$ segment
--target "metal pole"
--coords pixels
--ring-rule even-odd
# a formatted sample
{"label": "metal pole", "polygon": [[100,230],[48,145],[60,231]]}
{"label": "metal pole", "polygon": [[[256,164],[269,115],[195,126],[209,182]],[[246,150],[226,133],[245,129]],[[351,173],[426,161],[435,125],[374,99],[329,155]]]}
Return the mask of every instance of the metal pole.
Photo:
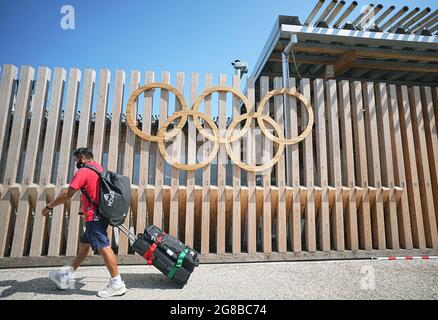
{"label": "metal pole", "polygon": [[[290,133],[290,129],[291,125],[290,120],[290,109],[289,98],[288,94],[283,96],[284,111],[285,135],[286,139],[291,139]],[[290,75],[289,72],[289,54],[284,51],[281,53],[282,59],[282,76],[283,88],[289,88],[289,79]],[[288,185],[292,185],[292,178],[291,174],[292,170],[291,155],[291,151],[289,146],[286,146],[286,173],[287,171],[286,180]]]}
{"label": "metal pole", "polygon": [[[283,88],[289,88],[289,76],[290,78],[289,69],[289,56],[292,50],[294,45],[298,42],[297,35],[292,33],[290,36],[290,41],[282,52],[282,76]],[[283,96],[284,110],[284,121],[286,130],[285,135],[286,139],[291,139],[290,127],[291,129],[290,116],[290,107],[289,98],[288,94]],[[286,164],[287,178],[287,182],[290,186],[292,183],[292,177],[291,175],[292,171],[292,167],[291,151],[289,146],[286,146]]]}
{"label": "metal pole", "polygon": [[390,18],[385,24],[380,27],[383,32],[387,27],[388,27],[391,25],[399,18],[409,10],[409,7],[407,6],[405,6],[401,9]]}
{"label": "metal pole", "polygon": [[308,26],[316,15],[322,6],[324,4],[325,0],[319,0],[314,8],[304,23],[304,26]]}
{"label": "metal pole", "polygon": [[356,7],[358,5],[357,1],[353,1],[350,5],[337,21],[334,23],[333,28],[337,28],[342,26],[340,25],[347,19],[350,14]]}

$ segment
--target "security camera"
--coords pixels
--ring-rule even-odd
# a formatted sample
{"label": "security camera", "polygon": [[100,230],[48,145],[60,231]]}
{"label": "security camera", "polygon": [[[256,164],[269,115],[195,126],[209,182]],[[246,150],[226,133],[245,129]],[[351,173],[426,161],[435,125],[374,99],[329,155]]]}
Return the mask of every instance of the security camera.
{"label": "security camera", "polygon": [[239,60],[235,60],[235,61],[231,63],[234,68],[237,69],[245,69],[245,71],[248,67],[247,63],[245,62],[243,62]]}
{"label": "security camera", "polygon": [[231,63],[235,70],[236,70],[236,75],[237,73],[240,77],[244,74],[248,72],[248,66],[247,62],[242,61],[238,60],[235,60],[235,61]]}

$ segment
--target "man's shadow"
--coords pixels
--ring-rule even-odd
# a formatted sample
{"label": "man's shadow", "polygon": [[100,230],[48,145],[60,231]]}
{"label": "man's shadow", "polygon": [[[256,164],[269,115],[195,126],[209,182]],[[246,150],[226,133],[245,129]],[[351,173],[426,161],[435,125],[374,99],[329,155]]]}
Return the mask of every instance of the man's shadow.
{"label": "man's shadow", "polygon": [[[32,293],[35,295],[40,294],[64,296],[75,295],[92,296],[96,296],[98,290],[94,291],[85,290],[82,288],[86,285],[87,277],[75,278],[73,284],[69,289],[63,290],[59,290],[53,282],[47,277],[42,277],[25,281],[11,280],[0,281],[0,288],[7,287],[0,292],[0,299],[9,297],[17,293]],[[181,287],[176,284],[165,276],[160,274],[123,273],[121,276],[127,288],[146,289],[180,289]],[[102,287],[97,290],[103,289]]]}
{"label": "man's shadow", "polygon": [[11,280],[0,281],[0,287],[8,287],[1,292],[0,293],[0,299],[8,297],[13,295],[17,293],[33,293],[34,295],[41,294],[45,294],[63,296],[67,296],[75,294],[89,296],[96,295],[96,292],[84,290],[82,289],[86,284],[80,281],[85,278],[76,278],[69,289],[63,290],[58,289],[56,285],[47,277],[42,277],[25,281]]}

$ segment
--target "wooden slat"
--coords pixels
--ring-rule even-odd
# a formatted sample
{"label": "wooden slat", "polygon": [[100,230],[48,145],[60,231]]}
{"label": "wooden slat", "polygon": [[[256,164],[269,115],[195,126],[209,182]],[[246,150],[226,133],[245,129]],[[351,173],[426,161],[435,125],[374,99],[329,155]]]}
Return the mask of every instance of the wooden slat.
{"label": "wooden slat", "polygon": [[[113,97],[113,101],[111,109],[111,122],[109,142],[108,161],[108,171],[118,172],[118,163],[120,134],[121,118],[123,103],[125,80],[126,75],[124,70],[116,70],[116,76],[115,80]],[[112,241],[113,229],[110,225],[108,228],[108,236],[111,242]]]}
{"label": "wooden slat", "polygon": [[341,173],[340,150],[339,130],[338,119],[339,119],[338,112],[337,93],[336,80],[329,80],[327,83],[328,127],[329,164],[331,181],[335,188],[335,200],[331,209],[332,230],[333,230],[332,236],[334,248],[339,251],[345,250],[344,233],[343,205],[342,202],[342,178]]}
{"label": "wooden slat", "polygon": [[[96,73],[93,69],[85,69],[84,78],[82,89],[82,93],[80,115],[77,142],[76,148],[87,147],[89,139],[90,119],[92,107],[93,96]],[[69,256],[73,256],[77,254],[79,234],[80,217],[78,213],[79,213],[81,203],[80,192],[77,192],[71,200],[69,219],[66,255]]]}
{"label": "wooden slat", "polygon": [[20,155],[24,141],[23,137],[26,131],[29,106],[32,82],[34,77],[34,69],[29,66],[22,66],[20,70],[20,78],[17,95],[17,101],[15,107],[10,139],[14,143],[10,143],[8,150],[3,185],[5,186],[9,186],[15,183],[16,181]]}
{"label": "wooden slat", "polygon": [[389,188],[389,199],[385,203],[385,227],[387,243],[388,248],[396,250],[400,248],[399,241],[397,213],[397,201],[396,196],[394,172],[392,155],[392,151],[389,147],[391,144],[391,139],[389,117],[387,88],[384,83],[378,83],[376,87],[377,115],[379,142],[379,150],[382,167],[382,183]]}
{"label": "wooden slat", "polygon": [[[185,243],[190,246],[193,246],[194,240],[194,225],[195,203],[195,171],[188,171],[187,174],[186,208],[185,225]],[[189,117],[188,120],[187,147],[187,164],[194,164],[196,161],[196,128],[194,123],[193,118]],[[197,73],[192,73],[191,77],[190,92],[190,107],[196,99],[198,94],[199,74]]]}
{"label": "wooden slat", "polygon": [[317,162],[319,177],[319,181],[321,188],[321,196],[319,214],[319,248],[323,251],[330,251],[330,219],[328,197],[328,178],[327,155],[326,128],[324,92],[324,84],[322,79],[316,79],[314,82],[314,102],[313,106],[315,111],[315,135]]}
{"label": "wooden slat", "polygon": [[2,116],[0,119],[0,157],[4,151],[3,149],[5,146],[5,140],[7,133],[7,128],[10,121],[14,94],[14,84],[17,79],[18,70],[16,66],[12,65],[3,65],[2,70],[0,82],[0,113]]}
{"label": "wooden slat", "polygon": [[426,249],[426,243],[423,222],[421,203],[418,199],[421,199],[418,177],[417,165],[415,157],[415,152],[412,152],[415,148],[413,133],[410,104],[408,94],[408,90],[406,86],[400,86],[398,94],[398,104],[400,119],[400,124],[402,137],[404,161],[405,165],[409,207],[410,211],[411,223],[413,242],[415,248]]}
{"label": "wooden slat", "polygon": [[[255,253],[257,249],[256,238],[256,183],[255,176],[254,172],[247,172],[248,190],[248,205],[246,218],[247,220],[247,249],[248,253]],[[255,143],[254,120],[250,128],[247,133],[247,147],[246,145],[247,152],[246,156],[248,164],[255,164]],[[254,110],[255,98],[255,82],[254,77],[249,77],[247,80],[247,97],[250,103],[249,109]]]}
{"label": "wooden slat", "polygon": [[[285,155],[280,158],[280,159],[277,165],[277,179],[278,191],[276,216],[277,248],[277,252],[282,253],[287,252],[287,237],[286,230],[287,226],[286,213],[286,174]],[[284,100],[281,95],[277,95],[274,99],[274,109],[275,111],[274,116],[275,120],[282,129],[285,125],[284,122]],[[274,78],[274,89],[282,88],[282,78]]]}
{"label": "wooden slat", "polygon": [[426,244],[428,248],[438,248],[438,235],[435,212],[433,200],[433,193],[430,172],[429,161],[427,151],[427,145],[425,135],[424,117],[423,116],[421,99],[419,86],[411,87],[410,89],[409,95],[415,146],[415,152],[417,161],[417,165],[422,209]]}
{"label": "wooden slat", "polygon": [[[233,164],[233,180],[232,211],[232,253],[237,254],[241,253],[241,243],[242,235],[241,231],[242,225],[241,220],[242,222],[241,200],[242,202],[241,193],[241,170],[239,166]],[[240,108],[240,100],[234,96],[233,99],[233,119],[237,117],[241,113]],[[232,148],[235,156],[241,159],[241,140],[232,143]],[[236,74],[233,78],[233,87],[240,90],[240,78]],[[240,125],[237,125],[233,135],[237,133],[240,128]]]}
{"label": "wooden slat", "polygon": [[[169,234],[170,234],[178,238],[179,236],[178,224],[179,202],[179,198],[178,191],[180,171],[172,166],[171,181],[170,208],[169,227]],[[182,138],[183,132],[181,131],[174,139],[172,147],[172,157],[175,161],[180,162],[181,154],[181,148]],[[184,92],[184,73],[179,72],[177,75],[177,88],[180,92]],[[181,110],[181,105],[176,98],[175,112]]]}
{"label": "wooden slat", "polygon": [[[218,175],[217,179],[218,185],[218,192],[217,190],[218,198],[217,208],[216,240],[217,254],[225,253],[225,244],[226,222],[226,173],[227,155],[224,144],[221,144],[218,152]],[[219,129],[221,136],[225,136],[227,121],[226,98],[226,93],[219,93],[218,118]],[[221,74],[219,78],[219,85],[226,85],[227,82],[226,75]],[[190,155],[190,148],[189,153]]]}
{"label": "wooden slat", "polygon": [[[146,189],[148,185],[150,171],[150,150],[151,142],[141,138],[140,155],[140,169],[139,178],[138,197],[137,208],[136,227],[135,229],[136,233],[142,233],[148,222],[148,215],[149,211],[147,205],[147,193]],[[145,92],[144,99],[143,122],[142,125],[142,133],[151,134],[153,97],[153,91],[150,90]],[[145,84],[154,83],[154,73],[148,70],[145,74]]]}
{"label": "wooden slat", "polygon": [[434,112],[436,117],[438,117],[438,87],[436,87],[432,89],[432,97],[434,108]]}
{"label": "wooden slat", "polygon": [[[211,187],[211,167],[212,166],[208,165],[203,168],[202,182],[202,199],[201,234],[201,254],[208,254],[210,251],[210,219]],[[203,137],[203,142],[202,151],[204,160],[210,153],[212,148],[212,142]],[[207,116],[211,116],[211,100],[212,102],[211,95],[205,98],[205,102],[204,112]],[[212,74],[206,74],[205,79],[205,87],[206,89],[212,86]]]}
{"label": "wooden slat", "polygon": [[94,130],[93,141],[93,150],[94,160],[99,163],[101,163],[103,154],[104,139],[106,124],[108,103],[108,99],[110,79],[111,74],[109,70],[105,69],[101,69],[99,75],[99,79],[98,94],[96,111],[95,116]]}
{"label": "wooden slat", "polygon": [[[303,142],[303,148],[304,177],[306,186],[308,190],[306,197],[305,206],[305,246],[307,251],[312,252],[316,251],[316,213],[315,200],[314,177],[313,141],[312,133],[310,133]],[[311,91],[309,79],[301,79],[300,85],[302,94],[311,102]],[[302,108],[303,125],[306,126],[308,121],[308,113]]]}
{"label": "wooden slat", "polygon": [[[272,167],[262,172],[263,184],[263,213],[262,236],[263,252],[268,254],[272,252],[272,222],[271,215],[272,209],[271,200],[271,177]],[[272,142],[269,138],[265,136],[262,140],[262,163],[266,163],[272,158],[273,154],[272,150],[273,146]],[[268,93],[269,89],[269,79],[266,77],[261,77],[260,82],[260,101]],[[265,106],[263,113],[268,116],[269,116],[270,105],[269,100]]]}
{"label": "wooden slat", "polygon": [[372,250],[372,242],[371,219],[369,196],[368,174],[367,161],[367,148],[368,146],[365,139],[365,131],[364,108],[362,94],[362,84],[357,81],[351,83],[352,113],[355,153],[355,168],[358,185],[363,188],[362,196],[358,204],[358,218],[359,240],[359,245],[360,249],[368,250]]}
{"label": "wooden slat", "polygon": [[84,75],[84,79],[82,89],[82,93],[80,115],[78,132],[77,143],[77,147],[86,147],[88,146],[90,126],[90,118],[92,109],[92,105],[94,89],[96,74],[95,70],[91,69],[85,69]]}
{"label": "wooden slat", "polygon": [[368,164],[369,182],[376,189],[375,194],[375,202],[374,200],[371,207],[373,238],[373,246],[378,249],[386,249],[385,229],[385,225],[381,183],[381,173],[379,149],[377,127],[376,106],[373,82],[368,82],[364,84],[364,95],[366,126],[365,126],[368,139]]}
{"label": "wooden slat", "polygon": [[[431,180],[432,186],[432,190],[438,190],[438,145],[437,122],[438,113],[434,114],[434,109],[433,100],[438,107],[438,97],[434,100],[432,93],[431,87],[423,87],[422,90],[422,100],[424,123],[425,134],[426,138],[429,161]],[[433,192],[434,201],[435,209],[435,214],[438,218],[438,192]],[[434,88],[438,92],[438,88]]]}
{"label": "wooden slat", "polygon": [[[292,199],[292,211],[289,216],[290,236],[291,245],[293,252],[299,252],[302,250],[301,239],[301,213],[300,186],[299,150],[298,144],[294,144],[290,147],[291,153],[291,171],[293,192]],[[290,114],[289,116],[290,120],[290,137],[294,138],[298,136],[298,129],[297,102],[295,97],[289,97],[288,99],[290,107],[289,106]],[[294,78],[289,78],[289,88],[296,89],[296,82]]]}
{"label": "wooden slat", "polygon": [[401,134],[400,118],[399,116],[396,86],[391,84],[388,88],[389,98],[389,115],[392,156],[392,160],[394,168],[394,178],[395,184],[403,189],[397,211],[400,243],[403,248],[408,249],[413,249],[411,226],[410,221],[410,210],[408,200],[408,192],[406,183],[405,168],[403,153],[403,148]]}
{"label": "wooden slat", "polygon": [[29,255],[31,257],[41,256],[45,230],[45,226],[47,218],[41,215],[42,209],[46,206],[47,194],[44,188],[49,185],[52,170],[57,134],[59,130],[60,114],[62,103],[63,92],[66,78],[66,71],[62,68],[55,68],[52,86],[52,93],[50,99],[49,111],[48,115],[42,158],[37,200],[36,205],[31,244]]}
{"label": "wooden slat", "polygon": [[[164,216],[163,197],[164,174],[165,166],[165,161],[161,153],[157,149],[156,160],[155,190],[154,199],[154,205],[153,224],[158,227],[162,229]],[[168,109],[169,93],[167,90],[160,90],[160,102],[159,119],[158,128],[160,128],[163,123],[167,118]],[[170,72],[162,72],[162,82],[166,83],[170,83]]]}
{"label": "wooden slat", "polygon": [[[100,70],[100,75],[98,91],[97,104],[95,116],[93,139],[92,149],[94,160],[98,163],[102,163],[104,140],[104,136],[106,127],[107,109],[109,89],[110,77],[110,72],[105,69]],[[87,255],[91,256],[95,253],[90,249]],[[91,105],[90,112],[92,109],[92,100],[90,100]],[[84,222],[83,217],[80,221]],[[93,88],[93,95],[94,93],[94,86]],[[87,146],[88,144],[88,137],[87,140]]]}
{"label": "wooden slat", "polygon": [[[133,176],[134,155],[135,149],[135,142],[136,136],[133,131],[128,128],[126,130],[126,136],[124,152],[124,162],[123,175],[129,177],[132,184]],[[123,255],[127,255],[129,245],[128,238],[124,233],[120,233],[118,254]],[[131,71],[130,86],[130,92],[131,94],[139,87],[141,75],[138,70]],[[130,228],[130,221],[132,213],[132,202],[126,218],[124,222],[124,226],[128,229]],[[135,116],[138,112],[134,112]]]}
{"label": "wooden slat", "polygon": [[[67,182],[69,165],[71,160],[71,155],[72,139],[74,131],[76,111],[77,109],[77,99],[81,73],[79,69],[70,69],[69,74],[67,97],[64,115],[61,140],[60,146],[59,163],[57,170],[55,193],[58,194],[66,186]],[[65,205],[54,207],[50,232],[50,238],[48,256],[57,256],[60,254],[64,216]]]}
{"label": "wooden slat", "polygon": [[111,123],[109,144],[108,163],[108,170],[116,172],[118,167],[118,157],[120,125],[121,121],[121,114],[123,101],[123,97],[125,82],[125,71],[121,70],[117,70],[116,75],[114,87],[113,101],[111,109]]}
{"label": "wooden slat", "polygon": [[22,66],[20,70],[20,77],[17,95],[17,101],[15,106],[10,138],[13,143],[10,143],[8,150],[5,169],[3,185],[3,190],[1,191],[0,206],[0,256],[3,256],[8,245],[7,242],[8,236],[12,229],[11,222],[13,208],[11,194],[9,187],[16,183],[17,171],[18,171],[19,159],[23,144],[23,136],[26,130],[30,96],[31,86],[34,76],[34,69],[28,66]]}
{"label": "wooden slat", "polygon": [[346,222],[346,243],[347,249],[355,251],[359,249],[358,229],[357,221],[356,200],[354,162],[353,135],[352,126],[352,115],[350,99],[350,90],[348,81],[341,81],[338,87],[339,103],[339,111],[340,123],[343,145],[343,152],[342,156],[345,164],[343,170],[345,177],[345,184],[348,188],[348,197],[346,207],[345,224]]}
{"label": "wooden slat", "polygon": [[[94,161],[101,164],[103,157],[104,139],[106,131],[106,124],[108,103],[108,99],[110,79],[110,71],[106,69],[100,69],[99,79],[97,105],[95,115],[94,129],[93,138],[92,150],[94,158]],[[90,256],[94,254],[92,250],[90,250],[88,255]]]}
{"label": "wooden slat", "polygon": [[22,182],[21,184],[23,188],[21,191],[20,199],[18,205],[11,253],[11,257],[18,257],[23,256],[26,238],[29,234],[27,229],[30,211],[30,197],[28,189],[33,184],[35,167],[40,137],[42,120],[45,113],[45,109],[48,86],[48,83],[50,79],[51,71],[45,67],[40,67],[38,70],[35,95],[32,101],[32,114],[28,137]]}

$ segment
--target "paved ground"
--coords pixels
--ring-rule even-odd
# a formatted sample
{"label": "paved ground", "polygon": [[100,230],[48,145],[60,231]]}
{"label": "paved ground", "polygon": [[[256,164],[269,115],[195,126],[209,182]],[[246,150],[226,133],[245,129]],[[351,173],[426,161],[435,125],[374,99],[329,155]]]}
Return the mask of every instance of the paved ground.
{"label": "paved ground", "polygon": [[[152,296],[156,299],[283,299],[438,299],[438,260],[390,261],[375,261],[363,260],[355,261],[291,262],[242,264],[202,265],[196,269],[186,286],[182,290],[176,287],[153,267],[143,266],[121,266],[122,276],[129,290],[121,299],[148,299]],[[16,269],[0,269],[0,299],[98,299],[96,292],[106,286],[108,279],[105,267],[84,267],[77,271],[75,288],[64,291],[58,290],[46,276],[50,268]]]}

